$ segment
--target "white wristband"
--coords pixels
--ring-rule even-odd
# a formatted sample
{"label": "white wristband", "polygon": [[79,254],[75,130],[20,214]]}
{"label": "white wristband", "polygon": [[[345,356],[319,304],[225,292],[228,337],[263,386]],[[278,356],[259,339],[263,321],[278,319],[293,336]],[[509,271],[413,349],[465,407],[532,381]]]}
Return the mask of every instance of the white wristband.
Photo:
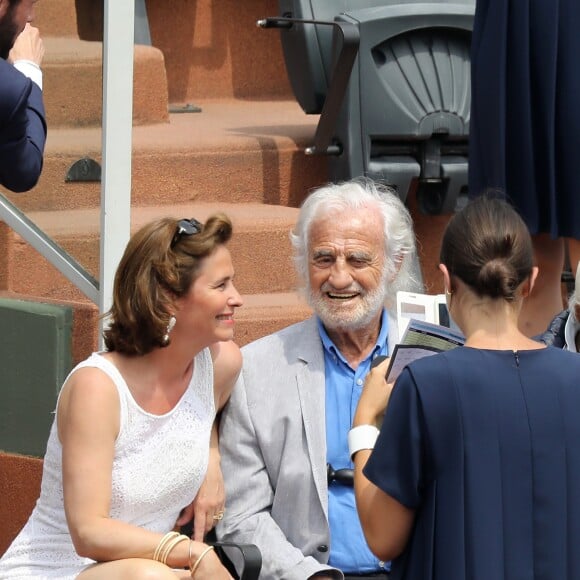
{"label": "white wristband", "polygon": [[380,431],[375,425],[361,425],[351,429],[348,433],[348,441],[349,453],[352,460],[355,453],[364,449],[373,449]]}
{"label": "white wristband", "polygon": [[17,60],[12,64],[18,70],[25,76],[31,79],[42,91],[42,86],[43,76],[42,71],[39,65],[33,61],[20,59],[21,60]]}

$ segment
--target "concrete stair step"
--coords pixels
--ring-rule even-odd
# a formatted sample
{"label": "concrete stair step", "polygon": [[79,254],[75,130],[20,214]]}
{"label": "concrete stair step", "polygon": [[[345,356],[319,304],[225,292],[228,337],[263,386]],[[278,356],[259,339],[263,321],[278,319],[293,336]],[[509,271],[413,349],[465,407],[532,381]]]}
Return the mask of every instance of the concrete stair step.
{"label": "concrete stair step", "polygon": [[[298,207],[310,189],[328,181],[325,157],[306,157],[303,149],[312,143],[318,117],[304,114],[295,101],[250,101],[230,100],[202,102],[202,113],[171,114],[169,123],[135,127],[133,131],[132,186],[132,206],[165,205],[187,202],[263,203]],[[43,173],[37,187],[24,195],[8,194],[9,198],[24,211],[53,210],[97,207],[100,203],[101,183],[92,183],[66,182],[65,177],[70,166],[80,158],[89,157],[102,163],[101,148],[102,134],[100,128],[49,129]]]}
{"label": "concrete stair step", "polygon": [[[193,102],[199,99],[232,98],[253,98],[286,99],[293,97],[287,76],[278,32],[256,28],[256,21],[261,18],[278,14],[277,0],[247,0],[241,10],[240,5],[232,0],[182,0],[170,4],[165,0],[147,0],[147,9],[152,45],[161,50],[165,56],[170,102],[175,103]],[[36,24],[44,37],[74,37],[89,41],[103,41],[103,2],[92,0],[51,0],[36,4]]]}
{"label": "concrete stair step", "polygon": [[[278,14],[277,0],[246,0],[243,6],[233,0],[181,0],[175,3],[164,0],[146,0],[152,44],[163,52],[166,63],[170,103],[194,102],[200,99],[245,98],[287,99],[293,96],[286,73],[278,32],[258,29],[255,24],[258,19]],[[37,24],[45,36],[76,36],[87,41],[101,41],[103,37],[103,2],[92,0],[51,0],[37,5]],[[59,22],[59,12],[63,12],[63,22]]]}
{"label": "concrete stair step", "polygon": [[[68,126],[76,127],[91,126],[100,128],[102,120],[102,43],[85,41],[76,37],[44,37],[45,57],[43,62],[44,84],[43,91],[48,125],[51,132],[58,127]],[[168,122],[168,93],[165,66],[163,55],[159,49],[149,46],[135,45],[134,51],[133,114],[134,125]]]}
{"label": "concrete stair step", "polygon": [[[167,216],[182,218],[195,217],[203,222],[216,211],[223,211],[233,220],[235,234],[229,244],[236,271],[236,285],[241,294],[272,293],[293,291],[297,283],[292,263],[289,233],[295,222],[298,209],[261,204],[205,204],[198,203],[167,206],[149,206],[132,208],[132,231],[157,218]],[[18,235],[11,231],[12,241],[8,243],[7,276],[3,288],[16,292],[57,299],[84,300],[84,295]],[[99,274],[99,250],[100,238],[99,209],[95,209],[42,212],[31,212],[27,216],[72,256],[98,280]]]}
{"label": "concrete stair step", "polygon": [[0,450],[0,496],[2,500],[0,504],[0,518],[2,522],[0,529],[0,557],[4,553],[28,519],[39,496],[43,463],[41,459],[22,455],[10,454]]}
{"label": "concrete stair step", "polygon": [[299,322],[311,316],[313,312],[299,292],[286,293],[254,294],[244,296],[244,304],[236,313],[236,324],[235,341],[241,346],[295,323]]}
{"label": "concrete stair step", "polygon": [[49,0],[51,1],[38,2],[35,6],[35,18],[33,25],[39,28],[43,38],[53,36],[62,37],[60,36],[79,37],[76,0]]}
{"label": "concrete stair step", "polygon": [[256,26],[256,21],[267,16],[276,16],[279,12],[277,0],[245,0],[242,6],[237,0],[183,0],[171,3],[171,11],[167,0],[147,0],[147,8],[153,45],[161,49],[165,55],[169,89],[170,102],[187,102],[210,98],[293,98],[282,54],[279,31],[266,31]]}
{"label": "concrete stair step", "polygon": [[422,213],[417,202],[415,191],[408,193],[407,204],[412,217],[417,243],[417,248],[426,294],[439,294],[444,292],[442,277],[438,268],[441,244],[445,228],[452,214],[430,215]]}

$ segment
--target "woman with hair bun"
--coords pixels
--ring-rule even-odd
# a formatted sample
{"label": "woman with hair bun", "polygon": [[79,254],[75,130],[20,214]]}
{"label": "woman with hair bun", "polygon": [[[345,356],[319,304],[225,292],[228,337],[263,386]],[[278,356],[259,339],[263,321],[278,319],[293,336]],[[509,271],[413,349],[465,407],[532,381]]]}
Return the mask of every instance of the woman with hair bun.
{"label": "woman with hair bun", "polygon": [[[531,340],[518,329],[518,315],[537,275],[530,236],[523,221],[510,205],[498,199],[479,197],[452,218],[444,234],[440,263],[450,314],[466,336],[465,346],[410,363],[392,386],[385,383],[386,362],[370,371],[353,422],[356,500],[361,522],[370,548],[383,560],[393,559],[391,578],[409,580],[578,580],[580,576],[580,444],[580,357]],[[383,422],[375,444],[371,438],[380,417]]]}
{"label": "woman with hair bun", "polygon": [[[60,393],[44,459],[41,495],[29,520],[0,561],[0,578],[80,580],[164,579],[227,580],[232,578],[211,547],[203,543],[203,535],[223,517],[224,497],[217,442],[216,413],[226,404],[241,367],[241,354],[233,339],[235,310],[243,303],[233,283],[234,269],[226,244],[233,233],[230,219],[218,213],[202,224],[196,220],[159,219],[142,227],[130,240],[116,272],[109,328],[104,333],[106,352],[95,353],[71,371]],[[172,530],[190,518],[193,509],[195,515],[193,539]]]}

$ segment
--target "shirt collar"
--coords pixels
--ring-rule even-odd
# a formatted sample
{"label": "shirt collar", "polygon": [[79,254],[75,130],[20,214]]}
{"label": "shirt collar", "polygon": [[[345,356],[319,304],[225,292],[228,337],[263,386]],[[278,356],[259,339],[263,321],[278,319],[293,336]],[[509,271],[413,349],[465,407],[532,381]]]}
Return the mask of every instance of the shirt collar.
{"label": "shirt collar", "polygon": [[[383,309],[381,317],[381,328],[374,347],[371,352],[370,357],[373,358],[384,348],[385,354],[388,354],[387,340],[389,329],[389,321],[387,313],[385,309]],[[317,316],[316,318],[320,337],[325,351],[329,354],[334,354],[346,363],[346,361],[336,346],[330,338],[320,318]]]}

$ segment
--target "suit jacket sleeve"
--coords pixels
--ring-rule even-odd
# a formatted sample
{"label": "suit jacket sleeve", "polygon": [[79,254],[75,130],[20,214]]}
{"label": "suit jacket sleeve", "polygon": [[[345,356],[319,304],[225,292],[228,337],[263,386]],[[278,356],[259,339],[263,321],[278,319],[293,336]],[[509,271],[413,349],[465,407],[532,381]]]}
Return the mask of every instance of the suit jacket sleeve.
{"label": "suit jacket sleeve", "polygon": [[[256,544],[261,551],[263,562],[261,578],[275,578],[281,580],[304,580],[313,574],[325,570],[332,570],[328,575],[334,575],[338,573],[310,556],[304,556],[300,549],[292,545],[271,515],[271,509],[275,494],[271,484],[248,407],[243,371],[235,387],[231,398],[223,412],[220,430],[220,446],[226,490],[226,512],[216,531],[220,540]],[[290,511],[295,510],[297,518],[300,511],[288,505]],[[337,577],[342,577],[339,572]]]}
{"label": "suit jacket sleeve", "polygon": [[43,155],[47,132],[42,94],[39,87],[4,60],[0,59],[0,184],[15,192],[24,192],[35,186],[40,176],[43,164]]}

